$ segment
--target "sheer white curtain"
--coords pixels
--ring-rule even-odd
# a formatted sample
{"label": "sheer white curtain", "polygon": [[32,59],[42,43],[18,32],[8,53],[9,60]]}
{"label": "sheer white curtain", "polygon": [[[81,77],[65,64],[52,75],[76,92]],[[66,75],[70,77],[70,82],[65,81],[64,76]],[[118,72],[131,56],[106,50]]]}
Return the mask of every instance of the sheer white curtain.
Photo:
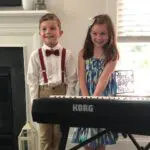
{"label": "sheer white curtain", "polygon": [[149,80],[150,72],[150,22],[150,1],[148,0],[117,0],[117,31],[118,45],[120,53],[120,61],[118,67],[118,69],[124,70],[125,69],[129,69],[134,70],[134,92],[139,93],[150,93],[150,87],[149,89],[150,79]]}
{"label": "sheer white curtain", "polygon": [[117,16],[118,20],[117,24],[118,30],[118,36],[150,36],[150,1],[148,0],[118,0],[117,3]]}

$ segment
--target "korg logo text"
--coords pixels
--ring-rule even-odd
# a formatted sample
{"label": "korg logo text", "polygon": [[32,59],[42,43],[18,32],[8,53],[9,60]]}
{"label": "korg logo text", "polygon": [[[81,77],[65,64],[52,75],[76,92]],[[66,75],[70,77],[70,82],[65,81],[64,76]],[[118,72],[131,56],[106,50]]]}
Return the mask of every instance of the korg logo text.
{"label": "korg logo text", "polygon": [[81,104],[73,104],[72,106],[72,110],[75,112],[94,112],[94,106],[93,105]]}

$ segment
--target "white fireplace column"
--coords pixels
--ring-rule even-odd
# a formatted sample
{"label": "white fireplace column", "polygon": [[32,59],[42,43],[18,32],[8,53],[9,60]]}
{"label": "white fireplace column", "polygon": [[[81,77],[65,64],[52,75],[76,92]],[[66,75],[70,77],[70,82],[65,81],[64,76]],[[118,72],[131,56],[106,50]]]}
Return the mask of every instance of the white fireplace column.
{"label": "white fireplace column", "polygon": [[[26,81],[26,77],[27,67],[29,59],[29,57],[32,51],[40,47],[41,44],[39,36],[39,21],[40,17],[44,15],[46,13],[48,13],[49,12],[45,10],[37,11],[22,11],[17,10],[19,11],[0,11],[0,46],[3,47],[21,47],[23,48],[24,62],[25,82]],[[26,83],[25,86],[25,90],[26,100],[26,115],[28,120],[32,119],[31,118],[30,109],[30,100],[29,93]]]}

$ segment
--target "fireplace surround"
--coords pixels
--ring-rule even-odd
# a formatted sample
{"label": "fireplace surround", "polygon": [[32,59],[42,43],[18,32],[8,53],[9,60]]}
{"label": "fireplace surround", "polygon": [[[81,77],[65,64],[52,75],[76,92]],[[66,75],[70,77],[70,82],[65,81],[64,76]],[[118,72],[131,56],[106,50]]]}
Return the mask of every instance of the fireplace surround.
{"label": "fireplace surround", "polygon": [[18,143],[17,139],[18,135],[26,121],[27,120],[31,120],[30,107],[30,98],[28,90],[26,83],[26,74],[29,57],[32,51],[40,47],[41,43],[39,37],[38,24],[39,18],[47,12],[46,10],[36,11],[25,11],[19,10],[17,11],[0,11],[0,83],[1,81],[0,90],[0,96],[4,98],[0,98],[0,149],[7,150],[18,150]]}
{"label": "fireplace surround", "polygon": [[24,71],[24,66],[23,61],[24,63],[23,54],[23,48],[21,47],[0,47],[0,149],[5,150],[16,150],[18,145],[17,144],[17,138],[20,131],[20,130],[24,124],[26,119],[26,115],[25,106],[26,108],[25,101],[25,92]]}

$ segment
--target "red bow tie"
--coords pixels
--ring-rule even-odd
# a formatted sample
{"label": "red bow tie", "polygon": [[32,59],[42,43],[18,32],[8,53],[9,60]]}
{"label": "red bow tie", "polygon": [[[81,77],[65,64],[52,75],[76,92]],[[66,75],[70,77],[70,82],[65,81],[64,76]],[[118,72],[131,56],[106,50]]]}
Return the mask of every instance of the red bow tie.
{"label": "red bow tie", "polygon": [[56,56],[59,56],[59,50],[58,49],[56,50],[48,50],[47,48],[46,52],[46,56],[50,56],[52,54]]}

